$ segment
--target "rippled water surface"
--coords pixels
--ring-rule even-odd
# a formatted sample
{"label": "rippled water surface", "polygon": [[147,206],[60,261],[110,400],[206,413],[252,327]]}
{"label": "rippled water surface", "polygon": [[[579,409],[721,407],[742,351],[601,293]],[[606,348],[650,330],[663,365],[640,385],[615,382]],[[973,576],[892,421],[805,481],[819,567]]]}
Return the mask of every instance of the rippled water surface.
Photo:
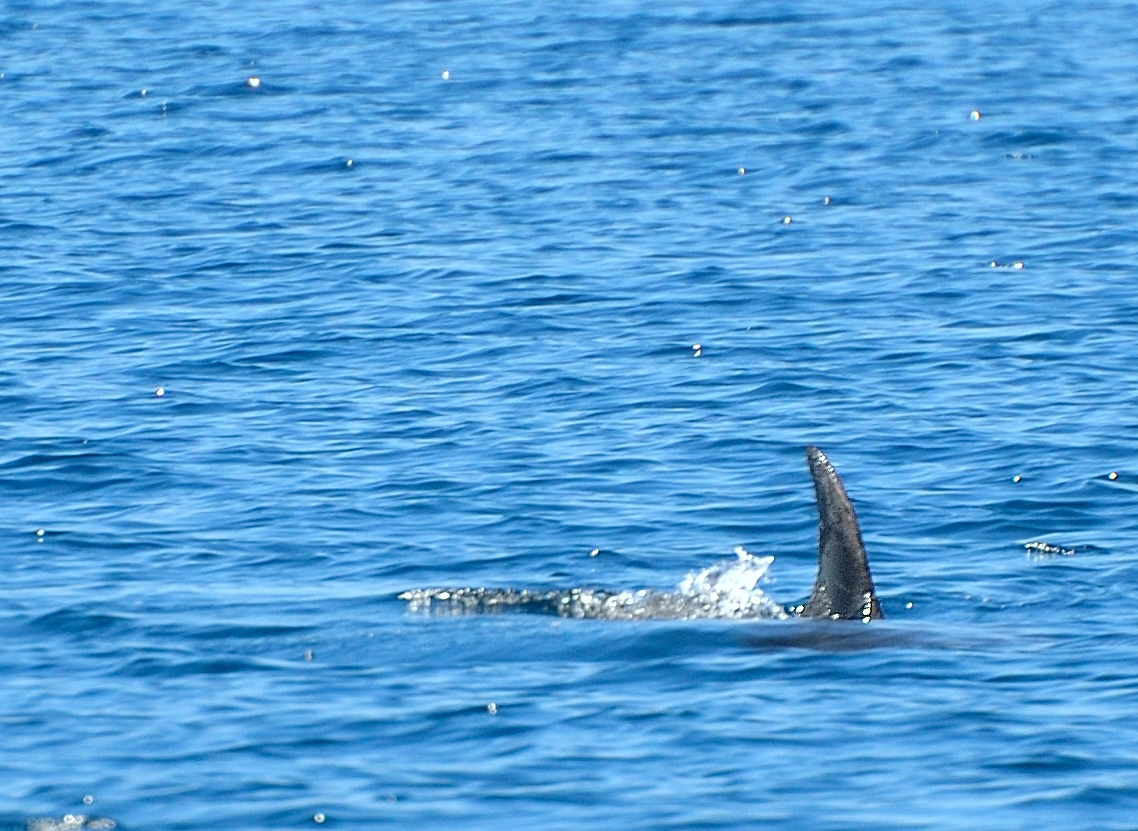
{"label": "rippled water surface", "polygon": [[[740,3],[292,2],[11,2],[0,10],[0,540],[0,828],[520,828],[613,831],[674,828],[1133,829],[1138,812],[1138,278],[1138,11],[1132,3]],[[397,594],[422,586],[672,592],[740,547],[774,561],[762,590],[783,605],[803,600],[814,580],[816,520],[803,446],[827,450],[856,502],[886,619],[865,625],[787,620],[580,620],[527,614],[442,616],[413,611]]]}

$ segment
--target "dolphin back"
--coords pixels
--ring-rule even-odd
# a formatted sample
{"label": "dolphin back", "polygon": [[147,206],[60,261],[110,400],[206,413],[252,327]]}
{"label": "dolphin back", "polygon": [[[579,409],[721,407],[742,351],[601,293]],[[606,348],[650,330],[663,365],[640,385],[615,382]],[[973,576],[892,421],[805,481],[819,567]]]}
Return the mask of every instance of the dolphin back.
{"label": "dolphin back", "polygon": [[819,517],[819,569],[811,597],[800,613],[805,617],[870,621],[884,617],[875,590],[855,510],[839,476],[827,457],[819,448],[810,445],[807,449],[807,458],[815,487]]}

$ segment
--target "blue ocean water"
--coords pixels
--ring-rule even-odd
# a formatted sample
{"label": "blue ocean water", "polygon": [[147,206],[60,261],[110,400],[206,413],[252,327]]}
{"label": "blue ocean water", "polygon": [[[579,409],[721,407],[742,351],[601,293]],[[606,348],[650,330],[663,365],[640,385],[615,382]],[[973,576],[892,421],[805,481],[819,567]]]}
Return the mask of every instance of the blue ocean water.
{"label": "blue ocean water", "polygon": [[[1138,825],[1138,548],[1138,167],[1138,38],[1134,3],[788,3],[506,2],[8,2],[0,13],[0,524],[0,828],[345,828],[738,829],[790,824],[797,829],[1132,829]],[[813,494],[802,453],[810,442],[828,451],[856,501],[886,619],[835,641],[803,621],[577,621],[526,615],[441,617],[410,613],[397,594],[418,585],[669,588],[741,547],[775,559],[765,591],[786,604],[807,596],[816,566]]]}

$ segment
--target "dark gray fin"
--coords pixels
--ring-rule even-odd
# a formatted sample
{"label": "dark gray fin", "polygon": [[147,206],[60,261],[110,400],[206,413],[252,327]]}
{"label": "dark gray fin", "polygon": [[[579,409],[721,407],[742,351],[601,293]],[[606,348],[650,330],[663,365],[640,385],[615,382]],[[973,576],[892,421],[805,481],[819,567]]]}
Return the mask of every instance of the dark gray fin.
{"label": "dark gray fin", "polygon": [[856,514],[841,479],[824,453],[818,447],[810,446],[807,450],[807,457],[815,487],[819,517],[819,570],[810,600],[803,608],[801,616],[818,618],[867,620],[884,618],[874,587]]}

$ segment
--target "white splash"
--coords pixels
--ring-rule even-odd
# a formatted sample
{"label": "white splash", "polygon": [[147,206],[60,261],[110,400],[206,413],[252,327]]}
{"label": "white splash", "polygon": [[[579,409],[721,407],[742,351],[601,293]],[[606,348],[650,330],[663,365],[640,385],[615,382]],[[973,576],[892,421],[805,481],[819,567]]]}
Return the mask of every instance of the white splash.
{"label": "white splash", "polygon": [[767,574],[774,557],[756,557],[737,547],[737,559],[720,561],[700,571],[689,573],[674,592],[650,589],[616,590],[577,588],[560,590],[496,588],[436,588],[416,589],[399,594],[399,598],[408,602],[409,610],[452,615],[495,614],[509,611],[554,614],[562,617],[616,620],[739,619],[788,617],[786,610],[762,591],[758,584]]}
{"label": "white splash", "polygon": [[709,616],[727,618],[786,618],[787,614],[782,606],[766,595],[758,585],[760,581],[767,578],[770,567],[774,560],[772,556],[754,556],[741,546],[734,549],[738,559],[720,561],[698,572],[690,572],[679,585],[678,589],[683,596],[701,599],[703,606],[716,610]]}

